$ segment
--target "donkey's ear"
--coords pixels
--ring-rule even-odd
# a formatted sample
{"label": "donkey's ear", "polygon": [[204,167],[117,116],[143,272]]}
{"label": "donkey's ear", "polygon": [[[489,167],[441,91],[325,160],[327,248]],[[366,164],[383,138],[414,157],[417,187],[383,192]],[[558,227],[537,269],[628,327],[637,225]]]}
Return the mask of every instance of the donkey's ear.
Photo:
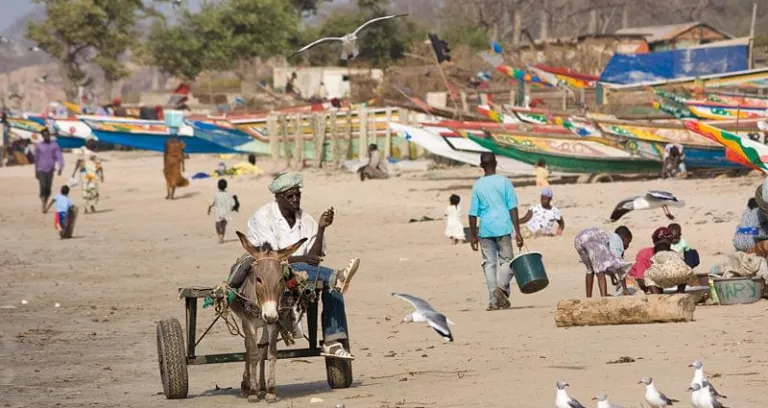
{"label": "donkey's ear", "polygon": [[247,252],[255,258],[258,253],[260,252],[259,249],[252,244],[251,243],[244,234],[239,231],[236,231],[236,234],[239,239],[241,244],[246,251]]}
{"label": "donkey's ear", "polygon": [[288,258],[290,256],[302,246],[308,239],[309,238],[302,238],[302,239],[288,247],[280,250],[277,253],[279,258],[284,259]]}

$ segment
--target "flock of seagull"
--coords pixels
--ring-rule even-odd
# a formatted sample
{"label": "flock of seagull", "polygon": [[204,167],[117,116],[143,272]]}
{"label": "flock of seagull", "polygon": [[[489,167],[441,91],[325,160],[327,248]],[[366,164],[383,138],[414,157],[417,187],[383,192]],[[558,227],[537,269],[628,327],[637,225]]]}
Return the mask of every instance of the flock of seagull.
{"label": "flock of seagull", "polygon": [[[727,408],[718,401],[718,398],[728,398],[720,394],[704,375],[703,364],[701,361],[696,361],[688,366],[694,368],[694,376],[688,389],[691,394],[691,402],[693,408]],[[656,385],[651,377],[645,377],[638,382],[638,384],[644,384],[646,389],[644,396],[645,402],[653,408],[664,408],[672,405],[681,401],[667,397],[667,396],[657,389]],[[555,402],[556,408],[586,408],[579,401],[569,396],[566,389],[569,385],[566,381],[558,381],[556,385],[557,391]],[[597,401],[597,408],[622,408],[621,406],[611,403],[605,394],[600,394],[592,399]]]}

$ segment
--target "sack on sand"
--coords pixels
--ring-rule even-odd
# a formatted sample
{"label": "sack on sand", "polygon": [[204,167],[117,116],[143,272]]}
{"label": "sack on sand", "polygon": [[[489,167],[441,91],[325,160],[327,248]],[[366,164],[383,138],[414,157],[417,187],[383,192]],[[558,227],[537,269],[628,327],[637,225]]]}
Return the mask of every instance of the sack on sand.
{"label": "sack on sand", "polygon": [[696,278],[694,272],[685,262],[681,255],[673,251],[663,251],[656,254],[651,258],[652,264],[647,270],[645,276],[646,285],[651,286],[656,286],[662,288],[667,288],[679,285],[692,283]]}

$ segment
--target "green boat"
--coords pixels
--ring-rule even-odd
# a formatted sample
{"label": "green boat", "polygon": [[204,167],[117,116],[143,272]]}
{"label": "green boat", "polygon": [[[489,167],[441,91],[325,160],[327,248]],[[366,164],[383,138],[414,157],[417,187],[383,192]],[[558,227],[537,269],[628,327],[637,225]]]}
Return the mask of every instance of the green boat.
{"label": "green boat", "polygon": [[587,140],[560,139],[543,137],[496,134],[489,134],[484,137],[471,133],[468,138],[496,154],[534,165],[541,159],[545,160],[548,168],[554,171],[566,173],[589,174],[596,173],[617,174],[621,173],[644,174],[653,174],[661,172],[661,165],[660,161],[634,156],[625,151],[593,141]]}

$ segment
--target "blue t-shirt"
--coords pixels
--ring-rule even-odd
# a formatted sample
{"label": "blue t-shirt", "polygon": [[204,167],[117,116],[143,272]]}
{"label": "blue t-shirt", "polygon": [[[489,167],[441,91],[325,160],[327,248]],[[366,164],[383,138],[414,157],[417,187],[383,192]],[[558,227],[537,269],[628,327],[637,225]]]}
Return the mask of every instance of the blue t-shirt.
{"label": "blue t-shirt", "polygon": [[54,207],[57,212],[67,212],[72,205],[72,203],[69,197],[61,194],[57,194],[54,198]]}
{"label": "blue t-shirt", "polygon": [[513,226],[509,211],[517,207],[518,203],[517,197],[512,184],[507,177],[497,174],[480,178],[473,186],[469,215],[480,219],[479,237],[486,238],[507,236],[513,233]]}

